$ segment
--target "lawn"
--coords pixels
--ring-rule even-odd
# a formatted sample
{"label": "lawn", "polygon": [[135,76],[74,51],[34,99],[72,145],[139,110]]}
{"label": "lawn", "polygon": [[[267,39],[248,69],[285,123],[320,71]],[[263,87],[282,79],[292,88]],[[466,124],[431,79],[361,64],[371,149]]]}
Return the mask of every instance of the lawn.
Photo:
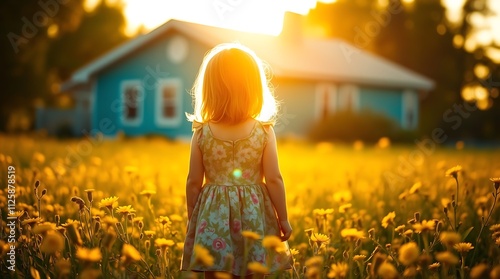
{"label": "lawn", "polygon": [[[276,276],[282,278],[394,278],[404,275],[409,278],[478,278],[486,274],[500,278],[500,219],[500,210],[496,203],[498,186],[491,179],[500,177],[500,149],[460,149],[418,145],[392,146],[386,142],[375,145],[361,144],[311,143],[295,140],[282,140],[278,144],[281,170],[285,181],[290,219],[294,231],[289,243],[295,267]],[[0,207],[3,219],[0,246],[2,261],[0,268],[3,278],[14,269],[19,277],[60,278],[149,278],[155,276],[163,278],[180,278],[189,276],[178,272],[187,217],[184,196],[190,146],[185,142],[175,142],[156,137],[112,140],[94,139],[57,140],[36,136],[2,136],[0,140]],[[11,244],[17,245],[13,258]],[[15,212],[8,214],[15,202]]]}

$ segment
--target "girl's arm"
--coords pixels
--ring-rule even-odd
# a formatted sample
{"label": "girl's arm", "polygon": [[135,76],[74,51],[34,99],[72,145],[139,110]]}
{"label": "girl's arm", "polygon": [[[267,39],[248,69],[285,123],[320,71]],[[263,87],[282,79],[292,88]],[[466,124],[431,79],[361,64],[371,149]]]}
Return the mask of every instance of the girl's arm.
{"label": "girl's arm", "polygon": [[197,129],[193,134],[191,141],[191,150],[189,170],[187,178],[186,187],[186,196],[187,202],[188,220],[191,220],[192,213],[198,199],[199,194],[201,190],[202,185],[204,176],[204,169],[201,150],[198,145],[198,139],[201,133],[201,129]]}
{"label": "girl's arm", "polygon": [[286,196],[283,179],[280,171],[278,161],[276,140],[274,130],[270,127],[266,127],[268,138],[266,145],[263,152],[263,170],[265,179],[270,197],[275,208],[283,235],[282,236],[282,240],[286,240],[290,237],[292,230],[288,221],[287,207],[286,202]]}

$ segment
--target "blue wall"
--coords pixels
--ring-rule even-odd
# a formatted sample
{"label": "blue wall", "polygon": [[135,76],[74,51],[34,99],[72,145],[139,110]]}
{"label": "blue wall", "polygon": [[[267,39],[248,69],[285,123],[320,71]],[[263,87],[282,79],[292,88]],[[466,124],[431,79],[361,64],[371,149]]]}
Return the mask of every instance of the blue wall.
{"label": "blue wall", "polygon": [[[94,111],[92,119],[92,128],[100,131],[107,136],[115,136],[119,130],[130,136],[149,134],[160,134],[170,137],[191,136],[191,124],[185,119],[184,112],[192,112],[192,100],[189,92],[192,86],[203,57],[208,48],[188,38],[189,45],[187,58],[179,64],[172,63],[167,57],[167,46],[173,34],[173,32],[165,34],[164,38],[145,48],[135,52],[132,56],[126,58],[98,75],[94,89],[97,93],[94,100]],[[156,88],[153,84],[157,77],[162,78],[180,78],[183,86],[182,99],[182,116],[181,124],[177,127],[158,127],[155,123],[155,96]],[[121,83],[125,80],[141,80],[145,91],[142,124],[135,126],[123,125],[121,119],[123,105],[121,105]]]}
{"label": "blue wall", "polygon": [[302,80],[280,79],[276,78],[271,81],[275,87],[275,94],[281,103],[280,112],[275,130],[278,135],[285,135],[289,134],[305,136],[309,130],[312,124],[316,121],[315,116],[315,92],[316,82],[312,81]]}
{"label": "blue wall", "polygon": [[402,99],[402,90],[386,89],[377,89],[373,88],[361,87],[359,90],[359,110],[369,110],[383,114],[396,122],[396,124],[401,125],[401,120],[403,116]]}

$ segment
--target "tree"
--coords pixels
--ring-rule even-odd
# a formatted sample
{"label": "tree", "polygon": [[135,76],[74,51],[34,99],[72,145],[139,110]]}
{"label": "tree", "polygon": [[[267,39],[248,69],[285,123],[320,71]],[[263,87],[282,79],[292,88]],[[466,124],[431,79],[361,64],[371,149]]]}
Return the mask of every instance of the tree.
{"label": "tree", "polygon": [[[488,14],[486,0],[467,0],[463,10],[463,19],[460,25],[451,25],[446,16],[446,8],[442,6],[441,1],[431,0],[415,0],[411,2],[396,0],[388,0],[384,6],[382,1],[359,0],[355,1],[339,0],[331,4],[319,4],[307,17],[305,29],[311,34],[344,39],[357,47],[377,54],[433,79],[436,83],[436,87],[422,102],[420,133],[426,135],[435,128],[443,127],[451,138],[457,139],[467,136],[477,138],[500,138],[500,122],[492,119],[500,119],[500,110],[490,109],[486,112],[478,111],[470,115],[470,119],[463,118],[459,129],[454,125],[450,128],[450,121],[443,116],[450,109],[455,109],[454,105],[462,105],[464,100],[460,96],[463,86],[469,83],[486,83],[473,74],[476,63],[484,64],[493,74],[493,81],[500,81],[500,77],[496,77],[494,73],[498,73],[498,67],[485,54],[488,47],[500,47],[492,45],[467,50],[466,41],[472,37],[477,27],[470,22],[470,17],[473,13]],[[492,108],[499,107],[493,103]]]}
{"label": "tree", "polygon": [[0,130],[5,130],[10,117],[24,111],[32,120],[35,104],[42,103],[55,104],[59,83],[69,77],[70,73],[126,39],[123,30],[125,22],[120,5],[112,6],[102,0],[92,12],[86,12],[83,5],[85,0],[52,0],[30,1],[3,0],[0,4],[0,29],[5,36],[0,42],[2,66],[0,74],[0,81],[3,87],[0,93],[3,101],[0,105]]}

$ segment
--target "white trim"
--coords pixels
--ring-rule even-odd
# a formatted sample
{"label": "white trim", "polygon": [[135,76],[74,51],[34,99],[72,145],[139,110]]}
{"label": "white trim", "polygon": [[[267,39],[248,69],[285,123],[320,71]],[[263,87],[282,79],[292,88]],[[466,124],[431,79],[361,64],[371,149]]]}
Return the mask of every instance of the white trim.
{"label": "white trim", "polygon": [[[155,124],[160,127],[177,127],[181,124],[182,116],[182,103],[183,91],[182,82],[180,78],[170,78],[166,79],[158,79],[157,84],[155,95]],[[171,118],[164,117],[163,112],[164,99],[163,98],[163,88],[166,86],[171,86],[176,89],[173,91],[175,94],[175,116]]]}
{"label": "white trim", "polygon": [[[123,80],[120,85],[120,111],[119,109],[121,123],[125,126],[138,126],[142,124],[144,112],[144,107],[145,91],[141,80]],[[125,88],[129,86],[133,86],[137,88],[138,94],[136,99],[137,103],[137,115],[136,119],[132,120],[128,120],[125,116],[126,112],[126,107],[124,96]]]}
{"label": "white trim", "polygon": [[[404,90],[402,94],[402,111],[401,124],[402,128],[407,129],[415,129],[417,125],[417,121],[418,113],[417,115],[418,105],[418,96],[416,92],[412,90]],[[408,117],[408,113],[413,113],[411,123]]]}
{"label": "white trim", "polygon": [[[341,86],[340,85],[339,91],[338,106],[339,110],[346,110],[350,109],[353,111],[358,111],[360,106],[359,97],[359,87],[353,84],[345,84]],[[347,107],[350,105],[350,108]]]}
{"label": "white trim", "polygon": [[[315,90],[315,119],[322,119],[324,116],[325,108],[327,114],[330,115],[337,111],[338,103],[338,95],[337,88],[335,85],[328,83],[317,83]],[[329,103],[325,105],[324,103],[325,99],[325,94],[328,94],[328,97],[326,97]]]}

